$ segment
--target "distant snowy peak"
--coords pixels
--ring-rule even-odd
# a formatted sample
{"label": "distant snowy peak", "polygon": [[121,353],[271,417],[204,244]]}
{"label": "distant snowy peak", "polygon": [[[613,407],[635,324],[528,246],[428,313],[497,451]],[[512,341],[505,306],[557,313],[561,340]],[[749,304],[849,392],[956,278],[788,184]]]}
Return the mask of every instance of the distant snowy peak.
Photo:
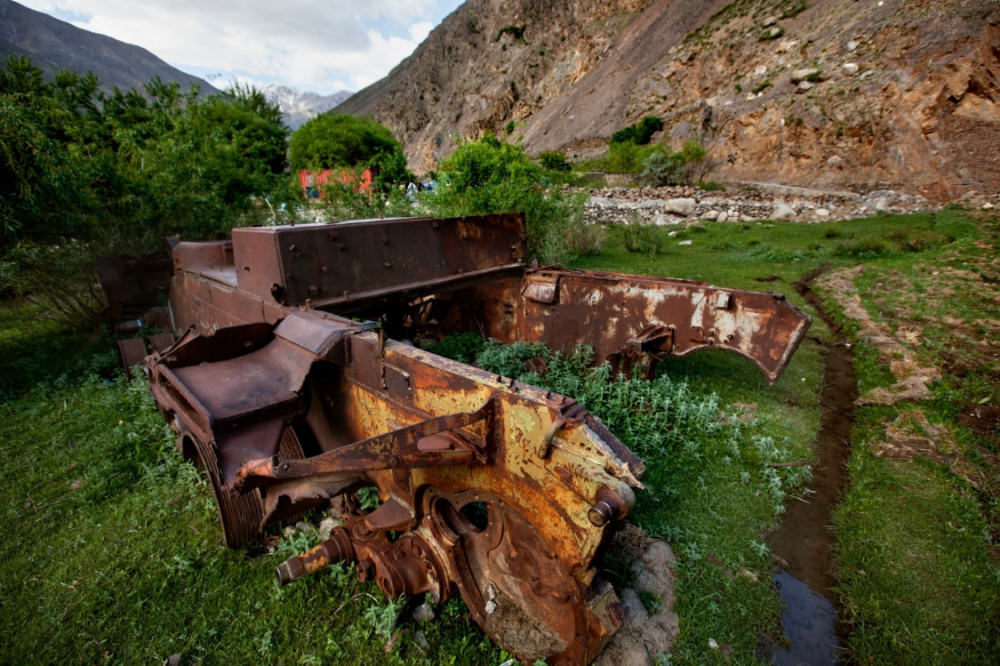
{"label": "distant snowy peak", "polygon": [[268,84],[261,91],[269,101],[278,105],[282,112],[285,122],[294,130],[310,119],[337,106],[351,96],[352,92],[340,91],[327,96],[312,92],[300,92],[287,86],[275,84]]}

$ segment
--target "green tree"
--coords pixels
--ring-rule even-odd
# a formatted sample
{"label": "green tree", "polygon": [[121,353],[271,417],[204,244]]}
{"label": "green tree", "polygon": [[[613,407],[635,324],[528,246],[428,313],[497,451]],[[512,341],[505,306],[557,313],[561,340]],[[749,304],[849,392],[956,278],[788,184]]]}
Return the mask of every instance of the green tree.
{"label": "green tree", "polygon": [[376,167],[377,171],[377,186],[380,191],[384,191],[394,184],[407,180],[411,176],[406,169],[406,159],[399,141],[395,139],[390,130],[371,118],[344,114],[326,113],[308,121],[292,134],[289,144],[289,160],[292,169],[358,168]]}
{"label": "green tree", "polygon": [[200,98],[196,87],[184,92],[178,84],[152,79],[141,93],[135,90],[101,93],[95,76],[61,72],[49,83],[27,58],[10,58],[0,72],[0,253],[20,240],[46,242],[69,237],[137,252],[145,244],[159,243],[163,235],[179,232],[188,238],[210,237],[228,228],[254,209],[255,200],[282,189],[287,130],[281,123],[280,111],[253,88],[239,88],[210,98]]}
{"label": "green tree", "polygon": [[556,186],[549,178],[546,170],[525,154],[520,146],[500,141],[491,135],[478,141],[462,143],[439,167],[441,186],[424,200],[434,214],[442,217],[513,212],[524,212],[526,219],[528,253],[543,263],[566,261],[573,255],[571,238],[582,223],[582,198],[565,196],[561,187]]}

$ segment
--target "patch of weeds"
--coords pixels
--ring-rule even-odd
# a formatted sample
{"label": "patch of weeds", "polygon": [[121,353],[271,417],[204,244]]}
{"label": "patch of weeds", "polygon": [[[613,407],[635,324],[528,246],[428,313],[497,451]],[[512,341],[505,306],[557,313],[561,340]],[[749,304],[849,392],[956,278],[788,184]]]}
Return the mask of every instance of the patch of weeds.
{"label": "patch of weeds", "polygon": [[467,331],[447,336],[438,342],[423,347],[429,352],[466,363],[473,363],[484,348],[484,340],[478,333]]}
{"label": "patch of weeds", "polygon": [[595,223],[588,223],[581,216],[567,227],[565,242],[572,253],[577,256],[594,256],[600,254],[603,248],[606,237],[606,229],[603,224]]}
{"label": "patch of weeds", "polygon": [[793,18],[808,8],[808,2],[805,0],[782,0],[777,7],[781,10],[781,19]]}
{"label": "patch of weeds", "polygon": [[751,91],[755,94],[763,93],[767,88],[772,87],[773,83],[770,78],[766,78],[754,87]]}
{"label": "patch of weeds", "polygon": [[647,590],[640,590],[638,594],[640,600],[647,613],[651,616],[658,614],[662,605],[662,600],[655,594]]}
{"label": "patch of weeds", "polygon": [[655,225],[642,223],[637,215],[633,214],[627,223],[623,226],[625,247],[630,252],[646,254],[652,258],[662,250],[662,240],[658,229]]}
{"label": "patch of weeds", "polygon": [[846,258],[856,260],[868,260],[886,257],[894,254],[894,249],[888,242],[881,240],[864,240],[851,243],[840,243],[834,250],[834,255],[841,258]]}

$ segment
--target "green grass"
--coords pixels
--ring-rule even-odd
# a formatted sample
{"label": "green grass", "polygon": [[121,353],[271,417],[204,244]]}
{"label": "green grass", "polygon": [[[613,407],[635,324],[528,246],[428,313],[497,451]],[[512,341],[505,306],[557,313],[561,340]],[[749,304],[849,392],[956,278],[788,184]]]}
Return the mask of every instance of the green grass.
{"label": "green grass", "polygon": [[383,650],[387,637],[378,633],[394,610],[373,584],[360,584],[352,572],[337,567],[282,588],[275,583],[274,566],[310,543],[309,535],[298,534],[275,553],[253,556],[224,547],[210,490],[195,469],[175,453],[171,433],[158,414],[144,384],[77,372],[81,368],[105,365],[106,350],[61,344],[70,335],[31,318],[32,310],[4,305],[0,310],[0,347],[4,354],[33,348],[31,358],[19,360],[19,392],[0,406],[0,439],[4,461],[2,503],[8,531],[0,546],[0,663],[157,663],[178,652],[187,663],[248,663],[469,664],[500,663],[504,657],[469,619],[460,600],[437,610],[443,620],[420,626],[427,643],[422,648],[411,628],[402,630],[389,654]]}
{"label": "green grass", "polygon": [[993,664],[1000,647],[1000,579],[1000,573],[986,554],[991,541],[987,525],[973,493],[944,468],[922,458],[909,462],[888,461],[875,455],[865,446],[867,437],[859,436],[848,466],[854,485],[836,512],[841,596],[847,601],[847,613],[854,623],[851,645],[857,663],[934,664]]}
{"label": "green grass", "polygon": [[[0,547],[0,662],[152,662],[180,652],[186,662],[227,663],[499,664],[505,659],[453,600],[427,625],[403,628],[387,653],[388,619],[396,610],[371,584],[360,584],[351,572],[335,568],[281,589],[273,580],[276,563],[309,545],[316,535],[301,532],[283,540],[274,554],[249,554],[224,548],[209,489],[191,466],[181,461],[144,387],[115,377],[111,342],[68,331],[38,317],[38,309],[0,303],[0,450],[4,458],[1,502],[9,530]],[[780,638],[780,601],[770,582],[766,538],[807,467],[773,468],[767,463],[806,458],[820,421],[818,398],[822,380],[821,346],[807,339],[773,387],[743,358],[713,350],[662,363],[655,382],[615,388],[607,378],[567,372],[558,388],[582,398],[648,461],[647,484],[630,519],[671,543],[677,555],[677,604],[682,630],[670,656],[671,663],[753,663],[759,635]],[[991,299],[958,289],[947,299],[936,292],[943,278],[932,273],[955,267],[992,274],[979,260],[996,251],[975,244],[997,236],[997,227],[956,209],[943,212],[809,225],[788,223],[704,224],[672,238],[661,228],[662,252],[652,257],[625,250],[621,229],[611,229],[603,254],[578,260],[575,267],[680,277],[733,287],[785,293],[791,302],[808,310],[792,284],[818,266],[870,266],[857,281],[865,306],[892,330],[916,324],[925,332],[914,348],[925,360],[948,356],[962,374],[947,372],[921,406],[930,423],[946,426],[963,461],[996,476],[997,438],[965,421],[969,405],[999,402],[996,361],[973,345],[953,345],[944,316],[962,321],[972,337],[984,335]],[[998,651],[1000,582],[995,558],[1000,511],[993,486],[966,483],[948,460],[886,461],[870,452],[888,422],[913,405],[861,408],[849,465],[850,485],[835,522],[840,592],[854,630],[849,648],[860,663],[986,663]],[[891,384],[892,378],[874,348],[854,345],[861,390]],[[670,423],[637,419],[627,396],[662,405],[654,411]],[[479,352],[477,341],[461,338],[450,352],[471,357]],[[834,335],[816,318],[808,335],[829,341]],[[848,337],[857,332],[840,316]]]}
{"label": "green grass", "polygon": [[[983,318],[997,319],[996,301],[981,289],[953,288],[950,293],[936,294],[949,269],[980,271],[988,292],[995,269],[974,260],[992,252],[983,240],[1000,237],[996,220],[982,220],[956,209],[929,214],[889,216],[812,225],[776,222],[733,224],[705,223],[670,237],[662,227],[663,251],[654,258],[627,252],[620,228],[611,231],[601,256],[579,259],[576,267],[682,277],[729,286],[785,293],[792,303],[809,310],[794,291],[794,282],[811,270],[827,264],[831,269],[865,263],[857,284],[863,303],[875,319],[894,332],[902,325],[919,325],[924,333],[914,351],[928,364],[939,364],[943,356],[963,365],[961,377],[948,371],[932,386],[933,398],[920,406],[932,424],[945,424],[963,460],[981,470],[988,482],[975,489],[945,464],[931,461],[892,462],[876,457],[870,448],[890,421],[914,405],[860,408],[849,466],[850,482],[835,522],[840,596],[853,629],[848,648],[859,663],[990,663],[998,652],[1000,581],[997,565],[1000,522],[996,465],[1000,428],[991,436],[964,426],[960,416],[975,404],[1000,404],[1000,375],[997,358],[966,342],[956,345],[951,322],[964,321],[974,338],[987,339]],[[665,361],[663,371],[718,393],[724,403],[754,403],[765,433],[796,445],[810,442],[815,431],[822,367],[817,345],[803,343],[783,377],[771,388],[746,363],[721,351]],[[718,567],[715,558],[693,557],[680,548],[677,591],[682,630],[672,660],[679,662],[752,661],[750,633],[770,625],[763,621],[741,625],[744,618],[729,609],[749,606],[758,619],[773,611],[774,603],[753,595],[750,579],[733,577],[731,567]],[[698,478],[709,485],[702,495],[694,482],[677,490],[692,500],[672,518],[714,527],[702,549],[714,554],[739,552],[741,529],[764,529],[766,508],[742,503],[735,485],[700,468]],[[854,338],[859,329],[839,312],[829,294],[821,295],[853,344],[860,391],[892,385],[895,380],[886,363],[868,343]],[[730,659],[706,646],[709,638],[737,647]],[[832,333],[816,319],[809,335],[831,340]],[[750,571],[767,570],[767,564],[759,561]],[[716,517],[739,517],[735,526]]]}

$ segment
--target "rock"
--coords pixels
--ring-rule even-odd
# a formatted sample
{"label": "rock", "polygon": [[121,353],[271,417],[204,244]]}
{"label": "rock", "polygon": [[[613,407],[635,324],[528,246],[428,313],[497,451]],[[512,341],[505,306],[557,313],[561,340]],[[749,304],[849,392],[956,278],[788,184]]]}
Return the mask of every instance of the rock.
{"label": "rock", "polygon": [[767,67],[764,65],[758,65],[754,70],[754,75],[758,77],[764,76],[767,72]]}
{"label": "rock", "polygon": [[[798,46],[800,40],[790,39],[780,41],[775,50],[778,53],[784,53],[789,52],[795,50]],[[780,60],[779,65],[783,63]]]}
{"label": "rock", "polygon": [[778,23],[778,18],[775,16],[769,16],[764,19],[762,23],[763,27],[768,27],[773,26]]}
{"label": "rock", "polygon": [[856,74],[859,70],[859,66],[855,63],[851,62],[847,62],[842,65],[842,69],[846,75],[852,76]]}
{"label": "rock", "polygon": [[858,48],[859,44],[856,40],[852,40],[847,43],[846,47],[849,52],[853,52]]}
{"label": "rock", "polygon": [[792,71],[790,79],[792,83],[798,83],[802,81],[818,80],[823,71],[818,68],[813,67],[811,68],[805,68],[794,70]]}
{"label": "rock", "polygon": [[717,218],[716,218],[718,222],[723,222],[727,221],[727,213],[723,212],[719,212]]}
{"label": "rock", "polygon": [[683,241],[678,242],[679,247],[680,246],[689,246],[693,244],[693,240],[685,240]]}
{"label": "rock", "polygon": [[[618,666],[625,664],[632,666],[652,666],[662,654],[670,651],[673,641],[679,630],[679,619],[674,609],[675,597],[673,589],[674,578],[673,569],[675,561],[674,555],[666,543],[648,538],[637,528],[627,525],[615,539],[615,544],[632,563],[631,568],[635,576],[635,588],[620,590],[621,602],[627,614],[620,629],[612,638],[603,654],[594,662],[595,666]],[[640,591],[651,595],[660,600],[660,606],[655,615],[650,615],[639,595]]]}
{"label": "rock", "polygon": [[690,216],[695,212],[696,202],[693,198],[675,198],[664,201],[663,210],[666,212],[672,213],[686,217]]}
{"label": "rock", "polygon": [[771,27],[766,29],[764,36],[768,39],[776,39],[784,34],[784,30],[780,27],[776,26]]}
{"label": "rock", "polygon": [[888,197],[883,196],[876,199],[872,204],[873,208],[878,212],[889,212],[891,209],[891,202]]}
{"label": "rock", "polygon": [[775,220],[793,220],[796,216],[796,212],[793,207],[784,202],[778,201],[773,205],[770,217]]}
{"label": "rock", "polygon": [[429,604],[424,603],[414,609],[412,613],[412,617],[416,622],[421,623],[432,621],[435,617],[435,613]]}
{"label": "rock", "polygon": [[325,540],[329,538],[334,528],[338,525],[338,521],[331,517],[326,517],[320,521],[318,531],[321,539]]}
{"label": "rock", "polygon": [[814,87],[814,84],[808,81],[801,81],[797,86],[796,92],[801,93],[806,92],[810,90]]}
{"label": "rock", "polygon": [[817,208],[814,213],[817,218],[822,219],[827,219],[830,215],[830,211],[825,208]]}
{"label": "rock", "polygon": [[828,158],[826,162],[829,167],[839,169],[843,168],[844,162],[843,158],[838,155],[833,155]]}
{"label": "rock", "polygon": [[995,208],[994,204],[990,202],[985,202],[981,207],[982,210],[991,210]]}
{"label": "rock", "polygon": [[714,210],[709,210],[702,215],[703,220],[713,221],[717,220],[719,216],[719,212]]}

